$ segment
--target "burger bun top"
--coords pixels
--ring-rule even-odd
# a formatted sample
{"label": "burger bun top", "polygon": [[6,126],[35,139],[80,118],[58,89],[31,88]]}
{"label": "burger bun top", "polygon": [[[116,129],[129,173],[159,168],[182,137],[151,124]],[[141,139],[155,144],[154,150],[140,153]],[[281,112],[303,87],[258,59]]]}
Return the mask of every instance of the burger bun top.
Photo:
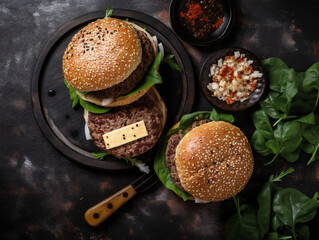
{"label": "burger bun top", "polygon": [[105,18],[92,22],[80,30],[72,39],[67,47],[63,57],[63,71],[66,81],[76,90],[82,92],[86,92],[102,90],[108,88],[125,80],[137,67],[141,63],[142,55],[142,49],[140,40],[132,25],[119,19],[113,18]]}
{"label": "burger bun top", "polygon": [[247,139],[243,132],[235,126],[222,121],[215,121],[203,124],[187,133],[178,145],[176,151],[176,168],[182,184],[185,190],[193,196],[198,199],[212,202],[225,200],[235,195],[243,189],[252,175],[254,162],[251,148]]}

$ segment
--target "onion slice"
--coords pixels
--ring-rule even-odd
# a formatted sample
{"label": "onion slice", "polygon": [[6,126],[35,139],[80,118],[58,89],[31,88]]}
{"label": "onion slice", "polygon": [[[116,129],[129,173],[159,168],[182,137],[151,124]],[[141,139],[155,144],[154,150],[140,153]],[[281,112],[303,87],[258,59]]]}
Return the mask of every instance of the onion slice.
{"label": "onion slice", "polygon": [[85,108],[84,111],[84,117],[86,124],[88,120],[88,112]]}
{"label": "onion slice", "polygon": [[159,43],[158,46],[159,50],[161,54],[161,60],[163,60],[164,56],[164,52],[165,54],[164,49],[164,48],[162,43]]}
{"label": "onion slice", "polygon": [[239,58],[241,56],[239,51],[235,51],[234,54],[235,59]]}
{"label": "onion slice", "polygon": [[211,65],[210,70],[210,75],[213,76],[214,74],[214,69]]}
{"label": "onion slice", "polygon": [[114,101],[114,98],[106,98],[102,99],[102,104],[103,106],[107,106],[108,105]]}
{"label": "onion slice", "polygon": [[154,40],[156,48],[156,51],[158,51],[158,41],[156,36],[155,35],[151,37],[154,39]]}
{"label": "onion slice", "polygon": [[150,172],[149,166],[148,166],[144,163],[136,163],[135,166],[138,167],[139,170],[144,173],[149,174]]}
{"label": "onion slice", "polygon": [[85,108],[84,110],[84,114],[85,124],[84,128],[85,136],[86,140],[92,140],[92,138],[89,132],[88,123],[87,125],[88,121],[88,112]]}
{"label": "onion slice", "polygon": [[209,201],[203,200],[197,198],[193,198],[195,199],[195,203],[209,203]]}
{"label": "onion slice", "polygon": [[92,138],[89,132],[89,129],[86,121],[84,128],[86,141],[87,140],[92,140]]}

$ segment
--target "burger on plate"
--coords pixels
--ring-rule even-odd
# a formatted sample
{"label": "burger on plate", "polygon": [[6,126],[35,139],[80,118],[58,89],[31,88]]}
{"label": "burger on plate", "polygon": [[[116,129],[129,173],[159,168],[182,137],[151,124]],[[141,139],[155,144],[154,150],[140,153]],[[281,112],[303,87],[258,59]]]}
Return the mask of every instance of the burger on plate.
{"label": "burger on plate", "polygon": [[227,114],[218,114],[214,109],[212,113],[202,112],[187,115],[171,130],[169,135],[163,138],[160,143],[160,147],[154,163],[154,167],[157,174],[165,186],[174,191],[185,200],[189,199],[193,199],[197,202],[213,202],[225,200],[235,195],[243,189],[252,175],[254,161],[251,149],[248,141],[243,132],[237,127],[224,120],[232,122],[233,119]]}
{"label": "burger on plate", "polygon": [[[166,121],[166,107],[160,95],[152,84],[143,84],[150,74],[153,82],[157,79],[162,80],[157,70],[164,52],[157,53],[157,37],[152,37],[144,29],[133,23],[110,17],[106,17],[90,23],[75,34],[66,49],[63,58],[63,71],[66,84],[70,91],[70,98],[78,100],[84,109],[85,127],[87,140],[92,139],[98,148],[118,158],[133,158],[150,150],[158,142]],[[105,139],[105,135],[142,121],[145,127],[146,135],[139,138],[133,131],[130,138],[134,135],[135,139],[129,142],[119,141],[116,147],[109,147]],[[125,133],[122,140],[126,140]]]}
{"label": "burger on plate", "polygon": [[128,94],[143,80],[151,65],[157,53],[155,41],[144,29],[133,23],[114,18],[108,17],[90,23],[75,34],[66,49],[63,58],[63,72],[66,80],[69,85],[76,90],[77,95],[87,102],[91,102],[97,105],[107,107],[113,107],[125,105],[137,100],[151,88],[149,87],[128,96],[119,98]]}

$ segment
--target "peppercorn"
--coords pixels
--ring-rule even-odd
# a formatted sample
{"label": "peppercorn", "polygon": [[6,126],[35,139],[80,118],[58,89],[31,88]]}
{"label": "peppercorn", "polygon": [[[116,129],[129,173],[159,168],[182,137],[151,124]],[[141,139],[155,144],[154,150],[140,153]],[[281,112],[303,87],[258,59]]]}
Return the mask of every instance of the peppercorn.
{"label": "peppercorn", "polygon": [[188,30],[193,37],[200,39],[204,39],[208,38],[210,34],[218,29],[222,25],[223,21],[224,13],[224,9],[221,0],[186,0],[184,5],[180,13],[180,17],[182,25]]}

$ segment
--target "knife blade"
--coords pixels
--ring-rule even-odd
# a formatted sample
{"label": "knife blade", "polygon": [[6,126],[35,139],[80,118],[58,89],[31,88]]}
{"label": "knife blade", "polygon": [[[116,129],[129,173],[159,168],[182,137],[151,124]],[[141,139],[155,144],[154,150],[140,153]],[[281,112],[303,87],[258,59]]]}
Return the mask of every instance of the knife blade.
{"label": "knife blade", "polygon": [[154,171],[153,171],[148,174],[146,174],[142,175],[142,176],[130,184],[134,187],[135,191],[140,193],[145,191],[151,187],[159,181],[159,179]]}
{"label": "knife blade", "polygon": [[134,196],[138,193],[142,193],[157,183],[159,180],[157,176],[154,171],[153,171],[148,174],[143,175],[130,184],[106,199],[95,205],[87,210],[84,215],[85,220],[90,226],[95,227],[99,225],[104,221],[123,205]]}

